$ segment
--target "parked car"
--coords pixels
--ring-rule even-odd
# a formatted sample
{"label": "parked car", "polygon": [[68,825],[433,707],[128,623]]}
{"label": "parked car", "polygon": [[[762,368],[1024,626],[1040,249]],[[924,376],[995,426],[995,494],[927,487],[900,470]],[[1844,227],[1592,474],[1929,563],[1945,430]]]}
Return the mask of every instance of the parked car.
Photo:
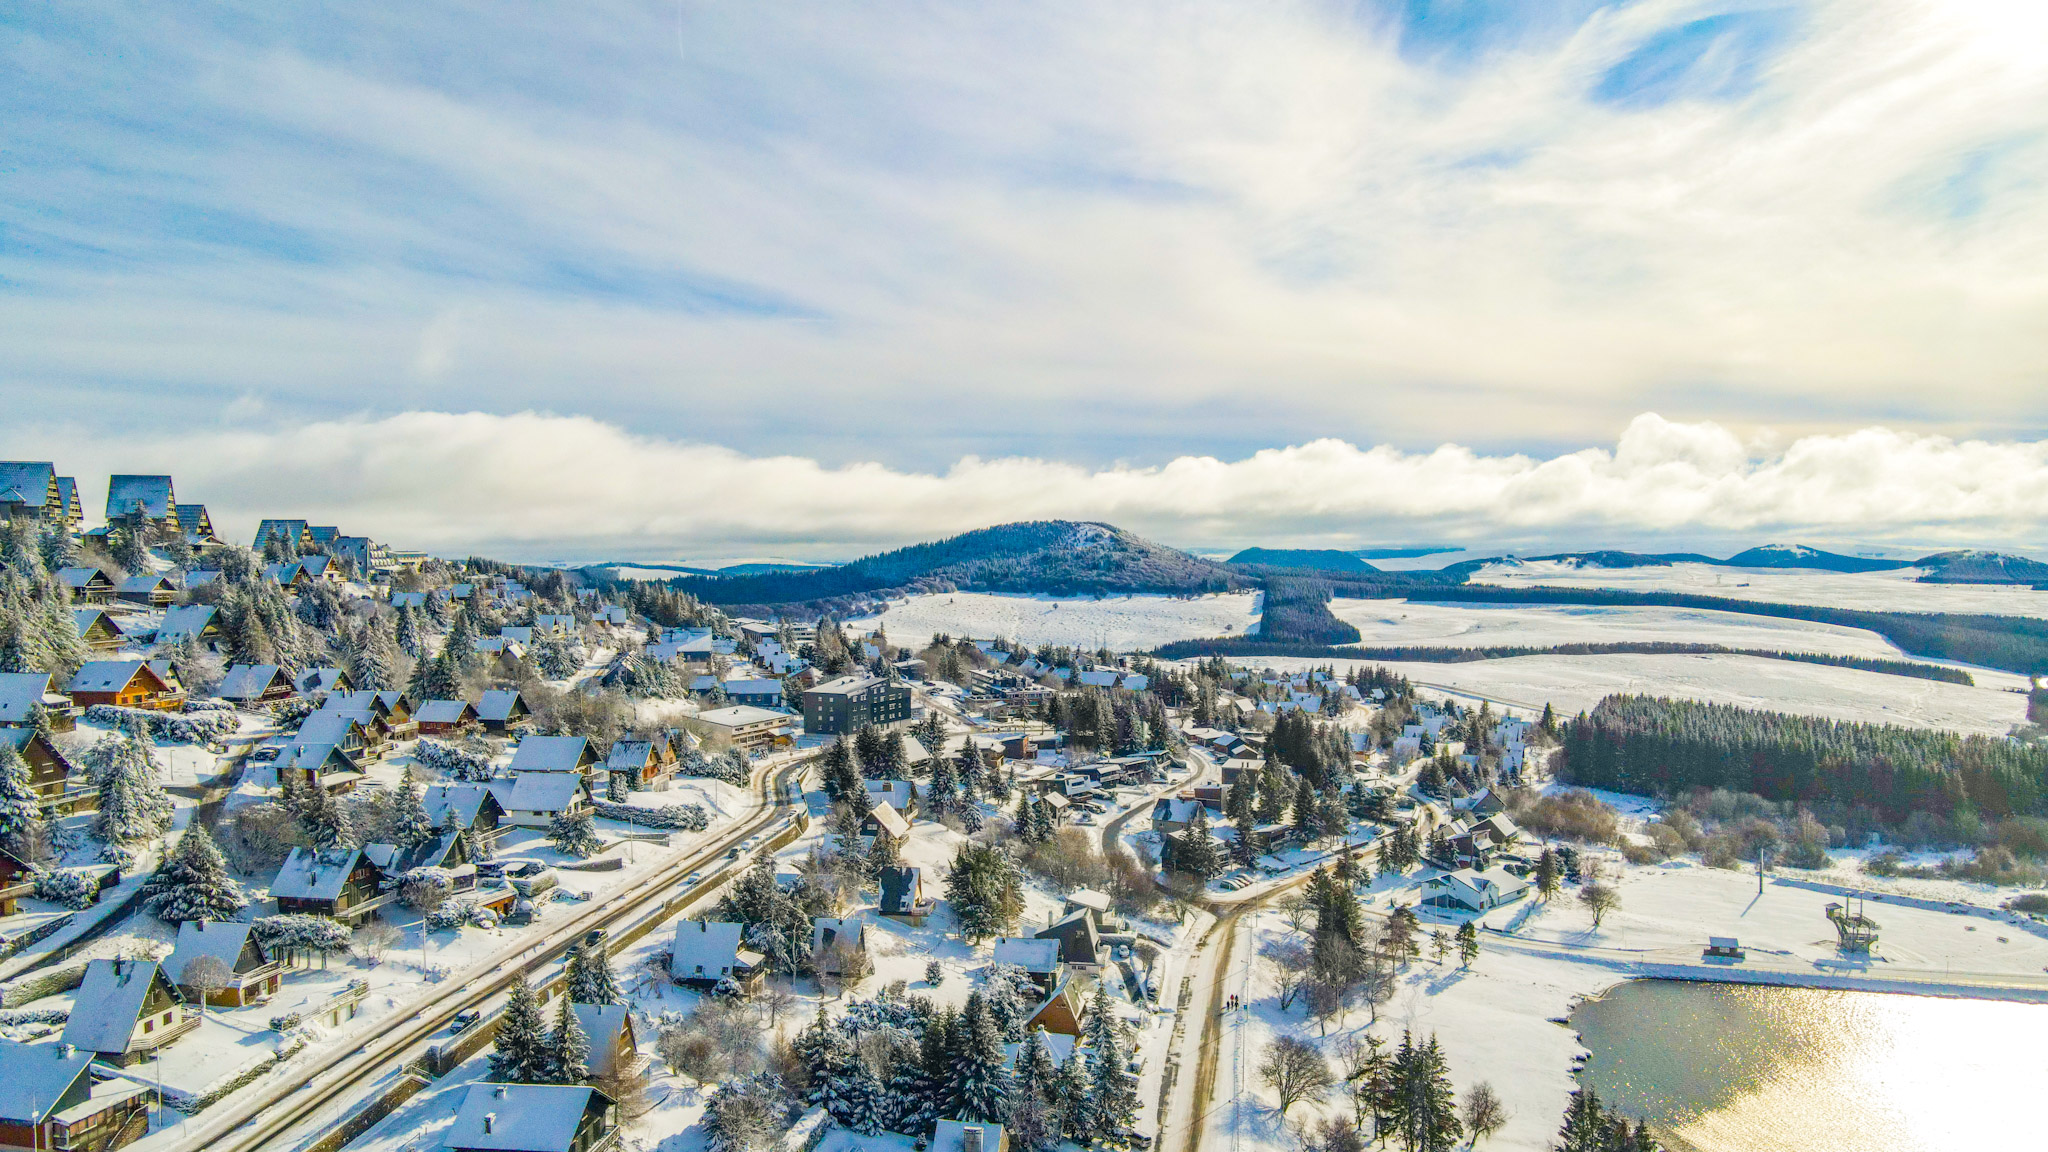
{"label": "parked car", "polygon": [[481,1012],[477,1010],[464,1010],[457,1013],[451,1022],[450,1027],[451,1033],[460,1033],[479,1022],[481,1018]]}

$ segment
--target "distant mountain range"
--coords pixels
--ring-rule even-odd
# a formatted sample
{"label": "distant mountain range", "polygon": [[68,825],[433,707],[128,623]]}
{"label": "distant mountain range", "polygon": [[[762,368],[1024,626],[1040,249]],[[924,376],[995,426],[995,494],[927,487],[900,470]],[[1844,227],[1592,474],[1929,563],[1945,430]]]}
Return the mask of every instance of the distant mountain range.
{"label": "distant mountain range", "polygon": [[1919,583],[2041,584],[2048,581],[2048,564],[2012,554],[1971,550],[1945,551],[1910,560],[1889,560],[1843,555],[1800,545],[1767,545],[1740,552],[1724,560],[1694,553],[1647,554],[1622,551],[1600,551],[1556,554],[1529,558],[1537,561],[1574,562],[1587,567],[1630,568],[1692,563],[1735,568],[1803,569],[1850,573],[1920,569]]}
{"label": "distant mountain range", "polygon": [[577,565],[584,570],[607,570],[634,569],[671,572],[678,575],[723,576],[758,575],[768,573],[809,571],[832,567],[832,565],[797,562],[749,562],[714,568],[697,567],[663,562],[633,561],[617,561]]}

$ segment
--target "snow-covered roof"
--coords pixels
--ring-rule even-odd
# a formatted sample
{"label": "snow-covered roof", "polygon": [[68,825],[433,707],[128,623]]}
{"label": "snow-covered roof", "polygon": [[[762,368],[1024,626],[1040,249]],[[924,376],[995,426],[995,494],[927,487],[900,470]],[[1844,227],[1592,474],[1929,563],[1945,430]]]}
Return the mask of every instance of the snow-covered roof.
{"label": "snow-covered roof", "polygon": [[488,791],[485,785],[477,783],[439,783],[427,787],[424,791],[422,803],[431,821],[438,827],[465,828],[474,822]]}
{"label": "snow-covered roof", "polygon": [[653,756],[653,743],[646,741],[621,740],[614,743],[609,752],[605,762],[607,769],[618,771],[643,769]]}
{"label": "snow-covered roof", "polygon": [[1016,965],[1033,974],[1053,973],[1059,965],[1059,941],[1055,939],[1000,938],[994,943],[992,962]]}
{"label": "snow-covered roof", "polygon": [[426,603],[426,592],[396,592],[391,595],[391,604],[394,609],[403,608],[410,608],[417,609],[424,608]]}
{"label": "snow-covered roof", "polygon": [[0,502],[11,502],[40,507],[46,504],[50,487],[55,479],[53,462],[36,462],[0,461]]}
{"label": "snow-covered roof", "polygon": [[[1077,1044],[1077,1037],[1040,1029],[1042,1042],[1056,1067],[1065,1065]],[[1023,1041],[1005,1044],[1006,1062],[1013,1066],[1025,1045]]]}
{"label": "snow-covered roof", "polygon": [[626,1038],[628,1010],[624,1004],[589,1004],[572,1002],[571,1008],[589,1043],[588,1066],[594,1076],[605,1077],[611,1073],[621,1058],[628,1054],[621,1051]]}
{"label": "snow-covered roof", "polygon": [[865,947],[865,925],[857,919],[842,918],[813,917],[812,950],[818,952],[836,946],[843,946],[859,948]]}
{"label": "snow-covered roof", "polygon": [[295,846],[270,886],[270,896],[276,897],[316,900],[333,900],[341,895],[348,879],[362,853],[359,849],[318,851]]}
{"label": "snow-covered roof", "polygon": [[404,849],[389,843],[374,843],[365,845],[362,851],[367,858],[390,876],[399,876],[420,867],[445,867],[447,859],[460,837],[461,829],[445,832]]}
{"label": "snow-covered roof", "polygon": [[159,965],[153,961],[98,959],[90,961],[75,995],[72,1013],[61,1036],[64,1042],[92,1052],[125,1052]]}
{"label": "snow-covered roof", "polygon": [[68,1050],[60,1043],[29,1044],[0,1039],[0,1123],[38,1124],[58,1103],[95,1057],[95,1050],[74,1046]]}
{"label": "snow-covered roof", "polygon": [[479,717],[484,721],[500,722],[509,720],[514,706],[525,707],[523,698],[517,690],[494,690],[483,692],[476,706]]}
{"label": "snow-covered roof", "polygon": [[977,1146],[980,1152],[994,1152],[1004,1146],[1004,1127],[995,1123],[970,1123],[956,1120],[944,1119],[937,1122],[931,1142],[928,1146],[929,1152],[970,1152],[967,1140],[967,1132],[970,1128],[978,1130],[981,1134]]}
{"label": "snow-covered roof", "polygon": [[516,746],[509,768],[514,774],[530,772],[574,772],[593,759],[586,737],[528,735]]}
{"label": "snow-covered roof", "polygon": [[676,979],[714,979],[731,974],[742,940],[742,927],[739,923],[695,920],[684,920],[677,923],[671,954],[670,973]]}
{"label": "snow-covered roof", "polygon": [[185,636],[198,636],[211,624],[217,613],[217,608],[212,605],[197,604],[171,607],[166,610],[158,631],[158,639],[166,641]]}
{"label": "snow-covered roof", "polygon": [[911,830],[909,822],[889,803],[883,802],[874,805],[870,813],[880,829],[887,832],[891,839],[900,841],[909,836]]}
{"label": "snow-covered roof", "polygon": [[187,921],[180,924],[175,947],[165,962],[166,972],[176,981],[183,981],[187,964],[203,956],[210,956],[221,960],[232,973],[253,927],[251,923],[226,921]]}
{"label": "snow-covered roof", "polygon": [[907,809],[912,798],[912,782],[905,780],[864,780],[862,785],[873,803],[887,803],[899,813]]}
{"label": "snow-covered roof", "polygon": [[1078,682],[1083,685],[1097,687],[1113,687],[1117,682],[1119,673],[1114,670],[1091,670],[1078,673]]}
{"label": "snow-covered roof", "polygon": [[175,585],[161,575],[153,573],[128,576],[117,585],[117,592],[128,594],[145,594],[161,590],[175,590]]}
{"label": "snow-covered roof", "polygon": [[82,665],[72,679],[69,690],[74,693],[83,692],[119,692],[130,683],[147,662],[142,660],[119,660],[115,661],[93,661]]}
{"label": "snow-covered roof", "polygon": [[345,678],[345,672],[341,669],[333,667],[310,668],[301,673],[294,685],[302,692],[334,691]]}
{"label": "snow-covered roof", "polygon": [[254,700],[270,689],[280,675],[280,668],[275,665],[253,665],[237,664],[228,670],[216,692],[220,698],[234,700]]}
{"label": "snow-covered roof", "polygon": [[324,745],[338,745],[346,743],[352,735],[358,735],[362,726],[355,717],[348,714],[320,711],[307,716],[291,742],[295,746]]}
{"label": "snow-covered roof", "polygon": [[111,583],[111,579],[99,568],[90,566],[61,567],[56,574],[60,582],[68,588],[77,589],[86,587],[96,578]]}
{"label": "snow-covered roof", "polygon": [[702,712],[697,718],[702,722],[723,727],[737,728],[763,722],[788,721],[793,718],[788,714],[746,705],[739,705]]}
{"label": "snow-covered roof", "polygon": [[49,690],[50,674],[43,672],[21,672],[17,673],[0,673],[0,724],[26,724],[34,707],[42,702]]}
{"label": "snow-covered roof", "polygon": [[517,775],[509,792],[503,795],[500,802],[509,811],[560,813],[569,808],[583,789],[583,777],[573,773],[544,771]]}
{"label": "snow-covered roof", "polygon": [[470,1086],[451,1126],[442,1139],[448,1148],[496,1150],[503,1152],[569,1152],[594,1090],[586,1086],[482,1083]]}
{"label": "snow-covered roof", "polygon": [[772,695],[780,697],[783,691],[782,681],[774,679],[731,679],[723,682],[723,689],[730,696],[753,696]]}
{"label": "snow-covered roof", "polygon": [[422,705],[414,717],[422,724],[454,724],[475,716],[474,707],[464,700],[431,700]]}
{"label": "snow-covered roof", "polygon": [[110,479],[106,509],[106,518],[111,520],[139,511],[152,519],[164,519],[173,514],[175,501],[171,476],[167,475],[112,475]]}

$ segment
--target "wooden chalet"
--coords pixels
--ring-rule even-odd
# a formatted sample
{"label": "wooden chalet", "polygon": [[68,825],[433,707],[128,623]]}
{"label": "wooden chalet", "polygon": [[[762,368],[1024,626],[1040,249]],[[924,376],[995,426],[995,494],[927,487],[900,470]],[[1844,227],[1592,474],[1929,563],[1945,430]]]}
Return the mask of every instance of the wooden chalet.
{"label": "wooden chalet", "polygon": [[104,1062],[123,1067],[148,1060],[161,1049],[199,1026],[200,1016],[185,1000],[158,962],[127,959],[97,959],[89,962],[62,1035],[62,1042],[93,1053]]}
{"label": "wooden chalet", "polygon": [[1061,982],[1025,1023],[1026,1034],[1033,1028],[1043,1027],[1049,1033],[1078,1037],[1083,1034],[1086,1003],[1087,977],[1075,976]]}
{"label": "wooden chalet", "polygon": [[442,736],[458,734],[476,727],[479,722],[475,707],[465,700],[432,700],[424,703],[416,714],[417,732],[424,736]]}
{"label": "wooden chalet", "polygon": [[297,694],[291,678],[277,665],[253,665],[237,664],[229,668],[216,694],[220,698],[245,707],[252,707],[292,698]]}
{"label": "wooden chalet", "polygon": [[59,581],[68,591],[74,603],[95,604],[104,604],[112,599],[116,590],[116,584],[110,575],[98,567],[82,566],[61,568],[56,575]]}
{"label": "wooden chalet", "polygon": [[378,891],[383,873],[361,849],[320,850],[294,848],[270,886],[270,895],[277,900],[280,913],[300,912],[332,917],[351,924],[362,921],[390,899]]}
{"label": "wooden chalet", "polygon": [[72,678],[68,691],[75,706],[85,708],[100,704],[143,709],[170,710],[182,706],[186,694],[174,681],[168,682],[146,660],[89,661]]}
{"label": "wooden chalet", "polygon": [[471,830],[488,834],[495,830],[506,813],[490,786],[482,783],[448,783],[431,784],[424,791],[423,804],[434,827],[446,830]]}
{"label": "wooden chalet", "polygon": [[172,605],[180,593],[178,587],[164,576],[153,573],[129,576],[116,586],[115,595],[121,601],[157,609],[165,609]]}
{"label": "wooden chalet", "polygon": [[531,712],[521,693],[515,689],[486,691],[481,696],[476,706],[479,720],[486,729],[495,732],[503,732],[526,723],[530,720]]}
{"label": "wooden chalet", "polygon": [[95,1073],[96,1053],[65,1043],[26,1043],[0,1039],[0,1148],[62,1152],[114,1152],[147,1135],[155,1091],[141,1082]]}
{"label": "wooden chalet", "polygon": [[469,1087],[453,1123],[441,1135],[442,1146],[452,1152],[610,1152],[619,1146],[617,1104],[600,1090],[584,1085],[478,1083]]}
{"label": "wooden chalet", "polygon": [[42,672],[21,672],[17,673],[0,673],[0,727],[17,726],[33,727],[38,725],[38,712],[51,731],[70,731],[75,725],[76,711],[68,696],[50,691],[50,674]]}
{"label": "wooden chalet", "polygon": [[[188,1001],[239,1008],[268,999],[278,993],[284,966],[272,957],[253,932],[252,923],[198,920],[180,923],[175,948],[164,964]],[[188,967],[203,956],[218,960],[227,970],[225,981],[209,988],[201,988],[189,978]]]}
{"label": "wooden chalet", "polygon": [[118,619],[106,610],[98,607],[75,608],[72,612],[74,627],[81,641],[92,651],[103,653],[116,651],[126,643],[128,638]]}
{"label": "wooden chalet", "polygon": [[60,748],[39,730],[25,727],[0,727],[0,746],[12,747],[27,764],[32,788],[36,795],[38,805],[46,818],[70,815],[97,810],[98,792],[81,769],[70,761]]}

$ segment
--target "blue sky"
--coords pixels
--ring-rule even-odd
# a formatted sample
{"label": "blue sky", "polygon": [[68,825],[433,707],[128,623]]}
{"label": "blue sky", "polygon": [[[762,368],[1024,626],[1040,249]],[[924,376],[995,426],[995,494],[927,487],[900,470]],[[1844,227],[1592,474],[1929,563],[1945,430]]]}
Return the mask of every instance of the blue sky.
{"label": "blue sky", "polygon": [[1847,436],[1862,428],[2032,444],[2048,423],[2047,29],[2036,5],[1959,0],[1757,3],[1284,0],[1267,3],[971,5],[953,4],[215,5],[96,10],[16,6],[0,25],[0,389],[29,419],[0,434],[9,454],[57,444],[293,443],[306,427],[440,413],[581,418],[661,444],[939,477],[966,459],[1028,458],[1097,470],[1252,454],[1323,439],[1423,453],[1452,442],[1488,458],[1556,458],[1616,442],[1640,413],[1731,429],[1761,461],[1803,436]]}

